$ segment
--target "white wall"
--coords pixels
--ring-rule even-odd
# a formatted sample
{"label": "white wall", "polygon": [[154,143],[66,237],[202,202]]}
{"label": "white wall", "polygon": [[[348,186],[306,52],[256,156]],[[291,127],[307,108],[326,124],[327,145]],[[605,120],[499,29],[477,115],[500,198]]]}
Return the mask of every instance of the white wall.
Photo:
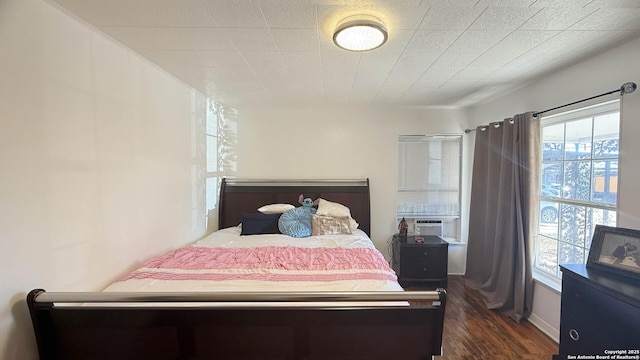
{"label": "white wall", "polygon": [[[397,155],[397,135],[444,134],[462,134],[466,125],[465,119],[460,110],[434,109],[417,109],[365,106],[361,107],[273,108],[238,108],[238,161],[237,176],[247,178],[297,178],[301,179],[322,178],[369,178],[371,187],[372,228],[370,236],[380,251],[387,253],[387,242],[397,230],[396,213]],[[467,224],[463,222],[463,229],[467,229]],[[466,232],[461,236],[466,240]]]}
{"label": "white wall", "polygon": [[[484,124],[527,111],[540,111],[619,88],[623,83],[631,81],[640,83],[640,38],[631,41],[572,66],[568,67],[534,83],[528,84],[524,87],[486,105],[469,109],[468,118],[476,125]],[[640,229],[640,189],[636,186],[640,179],[640,168],[636,165],[640,154],[640,143],[637,138],[640,130],[640,91],[623,96],[621,116],[621,140],[619,194],[619,211],[618,226]],[[534,291],[534,303],[532,321],[554,338],[558,340],[560,308],[560,295],[541,284],[536,284]]]}
{"label": "white wall", "polygon": [[191,129],[204,110],[201,95],[131,53],[40,0],[0,0],[0,359],[37,359],[35,343],[24,299],[29,289],[42,288],[52,291],[79,290],[97,290],[123,272],[146,258],[194,240],[204,232],[204,207],[192,200],[192,193],[203,185],[191,177],[193,167],[202,165],[197,154],[192,153]]}

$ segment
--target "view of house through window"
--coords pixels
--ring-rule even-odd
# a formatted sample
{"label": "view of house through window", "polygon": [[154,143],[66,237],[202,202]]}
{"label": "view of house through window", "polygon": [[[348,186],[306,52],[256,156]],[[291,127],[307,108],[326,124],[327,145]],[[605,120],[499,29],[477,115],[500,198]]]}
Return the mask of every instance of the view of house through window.
{"label": "view of house through window", "polygon": [[618,100],[542,118],[542,150],[540,220],[536,248],[535,269],[556,278],[560,278],[559,264],[586,263],[588,256],[594,229],[596,224],[615,226],[618,194],[617,190],[619,145],[619,102]]}

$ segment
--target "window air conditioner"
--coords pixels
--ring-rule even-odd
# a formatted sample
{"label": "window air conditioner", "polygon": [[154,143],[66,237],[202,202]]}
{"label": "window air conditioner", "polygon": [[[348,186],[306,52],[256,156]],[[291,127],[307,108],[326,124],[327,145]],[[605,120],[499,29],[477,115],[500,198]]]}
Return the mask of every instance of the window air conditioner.
{"label": "window air conditioner", "polygon": [[434,235],[442,237],[443,235],[443,219],[416,219],[414,226],[414,235]]}

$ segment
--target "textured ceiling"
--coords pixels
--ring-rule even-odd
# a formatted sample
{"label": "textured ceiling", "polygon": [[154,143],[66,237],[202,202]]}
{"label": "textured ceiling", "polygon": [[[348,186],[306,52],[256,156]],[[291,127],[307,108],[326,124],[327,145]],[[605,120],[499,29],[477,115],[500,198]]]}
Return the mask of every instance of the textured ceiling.
{"label": "textured ceiling", "polygon": [[[215,100],[232,105],[380,104],[443,106],[464,106],[484,101],[529,80],[640,34],[640,0],[305,0],[50,0]],[[383,47],[368,52],[356,53],[340,49],[331,42],[332,31],[341,19],[352,14],[373,15],[382,20],[389,30],[389,40]]]}

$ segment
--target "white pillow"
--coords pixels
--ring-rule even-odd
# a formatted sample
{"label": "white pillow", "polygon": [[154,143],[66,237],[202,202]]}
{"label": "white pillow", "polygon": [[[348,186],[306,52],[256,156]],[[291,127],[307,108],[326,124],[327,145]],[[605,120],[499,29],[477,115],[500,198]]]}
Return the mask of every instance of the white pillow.
{"label": "white pillow", "polygon": [[324,199],[320,198],[319,201],[318,208],[316,212],[317,215],[334,217],[339,218],[344,217],[348,217],[349,219],[351,230],[357,229],[359,225],[351,216],[350,209],[347,207],[339,203],[328,201]]}
{"label": "white pillow", "polygon": [[295,208],[295,206],[290,204],[268,204],[270,205],[266,205],[259,208],[258,211],[265,214],[276,214],[283,213],[291,209]]}
{"label": "white pillow", "polygon": [[350,217],[351,215],[349,208],[341,204],[334,202],[328,201],[324,199],[320,198],[319,201],[318,208],[316,214],[318,215],[336,217]]}

